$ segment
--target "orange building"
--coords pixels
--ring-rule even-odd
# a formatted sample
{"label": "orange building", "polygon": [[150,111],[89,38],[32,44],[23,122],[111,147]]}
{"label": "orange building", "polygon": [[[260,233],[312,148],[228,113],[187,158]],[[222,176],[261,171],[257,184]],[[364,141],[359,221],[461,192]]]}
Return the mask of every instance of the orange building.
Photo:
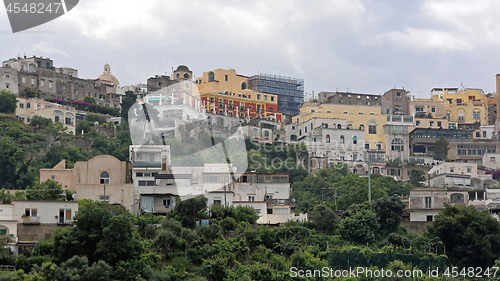
{"label": "orange building", "polygon": [[202,77],[195,79],[200,95],[207,112],[224,115],[238,117],[243,119],[248,118],[274,116],[278,122],[282,122],[282,114],[277,112],[278,104],[278,96],[271,94],[261,93],[248,89],[248,77],[236,74],[235,70],[216,69],[216,70],[204,72]]}

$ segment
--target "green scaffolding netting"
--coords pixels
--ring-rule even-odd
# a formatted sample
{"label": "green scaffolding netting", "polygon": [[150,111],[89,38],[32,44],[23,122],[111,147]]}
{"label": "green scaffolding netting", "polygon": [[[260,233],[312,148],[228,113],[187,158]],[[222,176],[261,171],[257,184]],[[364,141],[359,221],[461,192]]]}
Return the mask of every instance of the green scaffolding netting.
{"label": "green scaffolding netting", "polygon": [[414,255],[390,253],[373,253],[364,255],[361,253],[327,253],[327,259],[330,267],[340,269],[348,269],[354,267],[369,267],[376,266],[379,268],[385,268],[392,261],[399,260],[406,264],[410,264],[413,269],[416,266],[422,270],[439,268],[439,272],[445,269],[446,258],[442,256],[424,255]]}

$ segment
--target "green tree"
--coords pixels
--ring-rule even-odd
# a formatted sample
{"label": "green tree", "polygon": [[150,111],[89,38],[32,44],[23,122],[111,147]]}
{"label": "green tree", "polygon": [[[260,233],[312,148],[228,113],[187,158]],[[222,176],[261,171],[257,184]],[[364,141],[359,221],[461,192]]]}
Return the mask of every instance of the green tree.
{"label": "green tree", "polygon": [[90,96],[85,96],[83,100],[85,102],[90,103],[94,105],[96,105],[96,102],[94,98]]}
{"label": "green tree", "polygon": [[122,112],[121,114],[122,120],[128,123],[128,116],[129,110],[136,101],[137,99],[137,95],[133,94],[135,93],[131,91],[126,91],[125,93],[125,97],[123,97],[121,107]]}
{"label": "green tree", "polygon": [[33,187],[29,187],[26,191],[26,196],[28,200],[54,200],[58,201],[67,199],[60,195],[64,193],[63,192],[62,186],[59,182],[49,179],[44,182],[34,185]]}
{"label": "green tree", "polygon": [[3,90],[0,93],[0,113],[4,113],[11,114],[15,113],[15,111],[17,107],[17,96],[13,93],[9,91]]}
{"label": "green tree", "polygon": [[34,98],[39,96],[37,92],[33,89],[29,87],[27,87],[22,91],[21,96],[23,97]]}
{"label": "green tree", "polygon": [[204,196],[200,196],[180,201],[176,203],[176,207],[173,211],[169,213],[169,216],[175,218],[182,223],[182,226],[192,228],[196,225],[196,219],[203,219],[207,218],[206,210],[207,204],[208,199]]}
{"label": "green tree", "polygon": [[403,213],[405,209],[405,203],[401,201],[401,197],[396,197],[392,196],[390,197],[386,196],[377,200],[372,203],[372,209],[377,216],[381,231],[385,231],[387,233],[392,232],[396,230],[400,224]]}
{"label": "green tree", "polygon": [[85,117],[85,121],[93,123],[96,121],[98,121],[99,124],[103,124],[106,123],[106,117],[104,115],[94,114],[87,114]]}
{"label": "green tree", "polygon": [[183,229],[181,233],[181,237],[186,245],[185,250],[185,257],[187,260],[188,256],[188,251],[190,247],[194,241],[198,240],[199,237],[197,232],[196,230],[188,229]]}
{"label": "green tree", "polygon": [[362,244],[375,242],[380,226],[378,222],[377,215],[373,211],[366,209],[361,209],[361,210],[343,219],[340,223],[339,228],[339,232],[344,239],[351,241],[357,242]]}
{"label": "green tree", "polygon": [[474,206],[463,207],[461,206],[452,206],[448,204],[435,218],[434,222],[428,229],[429,234],[440,239],[446,247],[446,253],[452,265],[460,267],[491,267],[497,258],[500,251],[500,222],[494,218],[486,211],[477,211]]}
{"label": "green tree", "polygon": [[409,179],[410,177],[410,182],[413,186],[417,187],[421,187],[422,186],[421,182],[426,180],[423,170],[413,169],[410,171]]}
{"label": "green tree", "polygon": [[41,116],[36,115],[32,117],[30,122],[30,126],[37,128],[44,128],[48,126],[48,125],[52,123],[52,121],[50,118],[46,118]]}
{"label": "green tree", "polygon": [[327,234],[327,233],[332,234],[335,229],[337,217],[335,213],[332,209],[325,205],[321,204],[322,205],[317,205],[309,215],[309,219],[313,222],[313,224],[317,230]]}
{"label": "green tree", "polygon": [[438,140],[436,142],[433,151],[434,151],[433,158],[437,160],[442,160],[440,161],[447,159],[448,152],[450,148],[448,146],[449,143],[444,137],[440,136]]}

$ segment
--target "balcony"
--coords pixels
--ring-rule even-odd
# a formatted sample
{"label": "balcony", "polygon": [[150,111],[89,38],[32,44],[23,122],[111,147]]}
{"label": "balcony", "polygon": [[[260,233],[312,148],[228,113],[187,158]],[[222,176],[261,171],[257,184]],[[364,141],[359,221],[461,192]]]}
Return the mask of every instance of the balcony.
{"label": "balcony", "polygon": [[161,162],[154,162],[138,161],[134,161],[133,163],[133,167],[136,168],[161,168]]}
{"label": "balcony", "polygon": [[290,204],[290,199],[267,199],[267,205],[270,206],[289,206]]}
{"label": "balcony", "polygon": [[62,218],[61,220],[61,218],[59,219],[57,224],[60,225],[68,225],[73,223],[73,220],[71,219],[66,219]]}
{"label": "balcony", "polygon": [[23,224],[40,224],[40,217],[36,216],[23,216],[22,218]]}
{"label": "balcony", "polygon": [[171,207],[167,205],[168,206],[160,205],[155,205],[154,208],[154,213],[167,213],[171,210],[173,209]]}

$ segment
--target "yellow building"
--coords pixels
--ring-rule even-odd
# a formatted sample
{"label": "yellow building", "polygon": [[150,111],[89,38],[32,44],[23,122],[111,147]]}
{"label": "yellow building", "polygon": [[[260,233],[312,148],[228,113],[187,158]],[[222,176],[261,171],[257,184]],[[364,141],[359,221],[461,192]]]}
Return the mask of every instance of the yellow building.
{"label": "yellow building", "polygon": [[387,116],[381,114],[381,106],[348,105],[338,104],[320,104],[313,102],[306,102],[300,110],[300,114],[292,118],[292,123],[301,123],[309,120],[312,118],[330,118],[347,119],[347,128],[360,129],[364,130],[365,137],[366,149],[383,150],[386,146],[386,137],[384,133],[384,127],[387,123]]}
{"label": "yellow building", "polygon": [[54,123],[58,122],[63,124],[68,128],[67,131],[68,133],[75,134],[76,119],[76,109],[72,107],[49,102],[44,100],[33,98],[17,97],[16,117],[25,124],[30,123],[32,116],[39,116],[51,119]]}
{"label": "yellow building", "polygon": [[436,101],[444,101],[445,111],[445,115],[450,122],[458,122],[458,124],[471,124],[479,122],[485,125],[489,124],[489,113],[488,104],[490,100],[486,94],[480,89],[471,89],[467,88],[463,90],[458,90],[458,88],[434,88],[431,92],[431,100]]}
{"label": "yellow building", "polygon": [[258,116],[266,117],[270,115],[275,116],[278,122],[282,121],[281,113],[278,112],[278,96],[271,94],[261,93],[248,89],[249,81],[249,77],[237,74],[234,69],[218,69],[210,71],[204,72],[202,77],[194,79],[202,100],[208,112],[243,118],[254,118]]}
{"label": "yellow building", "polygon": [[204,72],[202,77],[195,79],[198,89],[202,93],[224,93],[228,94],[241,92],[243,90],[248,89],[249,81],[249,77],[237,74],[234,69],[217,69],[210,71]]}

